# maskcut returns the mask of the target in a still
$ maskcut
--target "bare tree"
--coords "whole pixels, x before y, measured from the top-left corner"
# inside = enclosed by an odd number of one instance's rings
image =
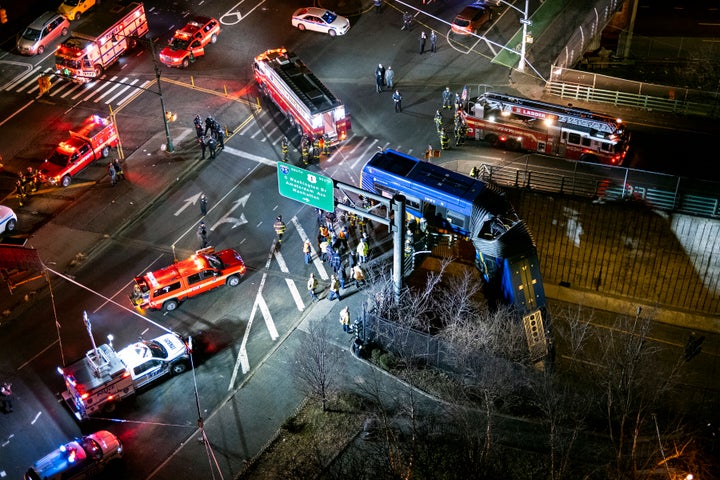
[[[338,357],[335,349],[328,339],[327,327],[321,322],[310,323],[308,334],[301,342],[301,346],[295,353],[295,362],[296,378],[300,385],[307,393],[320,399],[323,411],[327,411],[327,405],[334,388],[338,370]]]

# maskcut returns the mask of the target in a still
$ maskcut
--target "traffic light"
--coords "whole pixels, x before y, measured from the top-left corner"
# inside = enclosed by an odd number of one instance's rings
[[[7,14],[6,9],[2,8],[0,8],[0,24],[4,24],[8,22]]]

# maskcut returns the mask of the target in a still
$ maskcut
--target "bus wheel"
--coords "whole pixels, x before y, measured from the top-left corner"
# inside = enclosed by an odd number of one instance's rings
[[[163,306],[163,310],[166,312],[170,312],[175,310],[178,306],[178,301],[174,299],[172,299],[165,302],[164,302]]]
[[[489,134],[485,136],[484,140],[492,146],[497,147],[499,143],[499,137],[493,134]]]

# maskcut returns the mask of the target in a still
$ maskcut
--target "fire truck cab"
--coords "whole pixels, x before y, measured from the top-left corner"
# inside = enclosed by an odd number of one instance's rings
[[[69,132],[70,136],[67,140],[60,142],[53,152],[41,165],[40,170],[43,180],[53,185],[69,186],[73,177],[97,159],[108,157],[111,147],[115,147],[118,143],[118,135],[114,123],[108,118],[104,118],[97,115],[92,115],[74,131]]]
[[[343,104],[310,70],[297,56],[283,48],[265,51],[254,59],[254,73],[260,92],[274,102],[301,136],[305,134],[312,138],[325,137],[331,146],[346,140],[347,132],[350,128],[350,119]]]
[[[199,16],[194,18],[181,29],[176,31],[168,46],[163,49],[159,55],[160,61],[167,66],[172,67],[181,67],[186,68],[200,56],[204,56],[205,52],[204,47],[211,43],[215,43],[220,32],[220,25],[219,21],[213,18]]]
[[[138,39],[143,37],[148,33],[149,29],[143,3],[131,3],[127,5],[101,9],[94,13],[92,22],[85,23],[72,31],[70,37],[59,46],[55,53],[56,75],[69,79],[77,83],[88,82],[101,76],[106,69],[114,63],[125,53],[136,45]]]
[[[239,253],[231,248],[215,253],[213,246],[198,251],[188,259],[176,262],[171,265],[135,278],[135,282],[130,298],[133,305],[140,308],[169,311],[175,310],[182,301],[224,285],[237,286],[246,271],[246,267]]]

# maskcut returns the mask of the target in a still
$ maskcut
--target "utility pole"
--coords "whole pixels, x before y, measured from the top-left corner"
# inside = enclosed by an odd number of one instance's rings
[[[172,141],[169,130],[168,119],[163,97],[161,83],[161,76],[159,66],[157,61],[154,43],[153,39],[149,39],[151,53],[155,71],[162,112],[162,116],[163,120],[166,137],[166,151],[171,153],[175,150]]]

